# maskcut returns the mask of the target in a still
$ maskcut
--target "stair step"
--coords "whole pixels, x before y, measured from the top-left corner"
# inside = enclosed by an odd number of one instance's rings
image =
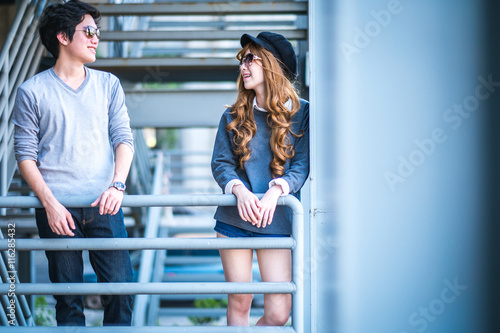
[[[89,66],[96,67],[116,67],[127,66],[128,68],[135,67],[172,67],[188,69],[204,67],[208,68],[216,66],[217,67],[227,67],[236,68],[238,64],[234,58],[99,58],[93,63],[89,64]]]
[[[223,53],[234,57],[240,49],[239,43],[235,43],[234,47],[215,47],[211,46],[201,47],[193,47],[191,46],[188,48],[184,46],[184,43],[179,41],[180,42],[166,42],[171,44],[174,43],[183,44],[181,45],[153,45],[145,45],[142,49],[142,55],[145,57],[175,57],[192,55],[201,54],[206,55],[210,54],[219,55],[219,56]]]
[[[152,29],[176,29],[189,27],[190,28],[206,28],[223,30],[221,29],[234,29],[236,28],[241,29],[245,27],[254,27],[263,25],[277,27],[295,27],[296,23],[296,20],[294,16],[280,17],[276,20],[269,20],[268,14],[260,20],[255,19],[242,21],[225,18],[222,20],[218,17],[213,17],[213,20],[199,19],[201,20],[191,20],[187,21],[185,20],[175,20],[170,17],[152,17],[147,26]]]
[[[102,58],[87,66],[105,71],[111,72],[121,79],[136,82],[152,82],[156,83],[167,82],[235,82],[238,75],[238,66],[237,61],[233,58],[145,58]]]
[[[91,4],[100,10],[102,16],[143,16],[166,15],[243,15],[252,15],[273,13],[274,14],[307,14],[308,5],[307,1],[254,1],[250,2],[246,1],[232,1],[230,2],[187,2],[181,3],[177,2],[173,3],[145,3],[123,4],[96,3]]]
[[[210,30],[179,31],[102,31],[101,41],[194,41],[233,40],[239,40],[242,35],[246,33],[255,36],[259,34],[262,30],[218,30],[214,29]],[[272,31],[281,34],[290,40],[305,40],[307,37],[307,30],[303,29],[295,29],[293,30],[274,30]],[[189,21],[185,24],[189,25]]]

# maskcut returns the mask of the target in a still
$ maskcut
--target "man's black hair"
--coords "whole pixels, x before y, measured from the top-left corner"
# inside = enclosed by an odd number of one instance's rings
[[[90,15],[98,25],[101,14],[97,9],[90,5],[84,2],[76,0],[71,0],[64,3],[51,5],[46,8],[42,14],[38,27],[39,33],[42,43],[55,59],[58,59],[60,48],[57,36],[60,32],[64,33],[71,43],[77,25],[83,21],[86,14]]]

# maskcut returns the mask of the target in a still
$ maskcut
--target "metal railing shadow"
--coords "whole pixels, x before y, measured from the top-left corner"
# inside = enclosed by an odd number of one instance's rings
[[[14,251],[97,250],[113,250],[126,249],[130,250],[217,249],[292,249],[292,281],[277,283],[264,282],[242,283],[215,282],[211,283],[190,282],[146,283],[16,283],[13,290],[9,283],[0,283],[0,295],[8,295],[9,291],[16,295],[52,295],[59,294],[96,295],[123,294],[134,295],[187,294],[270,293],[292,293],[292,327],[246,327],[168,326],[168,332],[304,332],[304,227],[303,208],[299,200],[292,196],[280,197],[277,205],[285,205],[292,210],[292,237],[288,238],[160,238],[96,239],[16,239],[12,241],[5,239],[0,240],[0,251],[5,251],[14,246]],[[123,201],[123,206],[130,207],[218,206],[233,206],[237,204],[234,195],[127,195]],[[154,332],[167,329],[164,327],[137,326],[131,327],[3,327],[1,332],[117,332]],[[21,208],[42,207],[37,197],[5,197],[0,197],[0,208]],[[58,199],[65,207],[88,207],[93,201],[94,197],[66,197]]]

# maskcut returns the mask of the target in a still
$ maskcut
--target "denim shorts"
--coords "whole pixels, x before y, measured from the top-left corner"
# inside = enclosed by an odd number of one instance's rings
[[[267,234],[249,231],[218,221],[217,220],[214,229],[215,231],[225,236],[233,238],[236,237],[289,237],[288,235],[272,234]]]

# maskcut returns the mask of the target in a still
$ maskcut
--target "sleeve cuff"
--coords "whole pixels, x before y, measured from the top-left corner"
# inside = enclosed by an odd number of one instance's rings
[[[281,178],[275,178],[269,182],[269,188],[270,188],[275,185],[277,185],[281,186],[282,190],[283,193],[279,196],[285,196],[289,194],[290,190],[288,182],[285,179]]]
[[[232,194],[232,188],[236,185],[244,185],[242,181],[238,179],[233,179],[227,183],[225,187],[224,192],[226,194]]]
[[[131,149],[133,153],[135,152],[134,147],[133,140],[124,140],[119,142],[115,145],[114,145],[113,149],[116,150],[119,145],[122,144],[127,146]]]

